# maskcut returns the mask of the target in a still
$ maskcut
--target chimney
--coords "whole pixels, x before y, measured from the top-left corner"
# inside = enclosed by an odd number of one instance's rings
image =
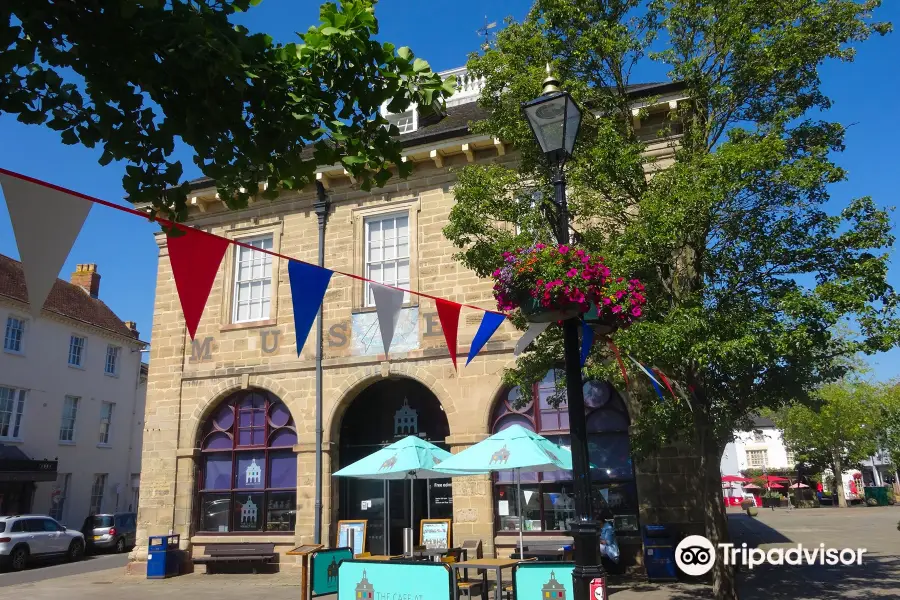
[[[96,264],[78,264],[75,272],[71,274],[70,283],[80,287],[93,298],[99,298],[100,275],[96,269]]]
[[[125,325],[130,331],[131,329],[132,334],[135,339],[139,339],[139,333],[137,329],[136,328],[136,322],[132,321],[127,321],[126,320]]]

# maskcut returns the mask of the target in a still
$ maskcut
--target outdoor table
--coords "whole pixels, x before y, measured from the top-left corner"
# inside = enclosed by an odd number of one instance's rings
[[[511,558],[517,559],[522,558],[528,559],[533,558],[539,561],[562,561],[564,558],[565,552],[562,548],[557,549],[551,548],[535,548],[530,550],[526,549],[523,554],[524,556],[520,557],[518,552],[513,552]]]
[[[372,561],[389,561],[402,559],[404,557],[401,555],[371,555],[369,556],[363,556],[357,557],[357,560]]]
[[[477,569],[485,572],[484,575],[485,585],[483,586],[482,595],[483,600],[487,600],[488,594],[486,576],[487,571],[492,570],[496,572],[496,588],[495,597],[502,595],[502,569],[507,568],[511,568],[520,562],[514,559],[492,558],[482,558],[453,563],[449,564],[453,568],[454,584],[454,600],[458,600],[458,589],[456,582],[457,572],[460,570]]]
[[[444,549],[436,548],[434,549],[424,549],[415,551],[413,555],[416,558],[425,558],[437,562],[441,562],[441,558],[449,554],[454,551],[458,551],[462,553],[463,561],[467,560],[467,550],[463,548],[449,548],[451,549],[443,548]]]

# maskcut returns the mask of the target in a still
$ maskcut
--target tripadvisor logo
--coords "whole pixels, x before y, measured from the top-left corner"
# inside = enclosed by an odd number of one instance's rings
[[[745,542],[738,547],[733,544],[719,544],[715,546],[704,536],[693,535],[685,538],[676,546],[675,561],[680,570],[689,576],[703,576],[711,570],[718,554],[717,550],[721,552],[724,565],[742,565],[751,569],[764,564],[779,566],[786,565],[795,566],[815,564],[833,566],[840,564],[845,566],[862,564],[862,556],[868,551],[864,548],[850,549],[826,548],[824,544],[812,548],[804,547],[801,543],[794,546],[773,548],[766,550],[759,548],[749,548]]]

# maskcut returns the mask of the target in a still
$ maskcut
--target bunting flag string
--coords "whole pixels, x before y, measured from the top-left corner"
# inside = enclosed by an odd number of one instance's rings
[[[607,339],[607,343],[610,349],[613,351],[623,377],[626,387],[630,385],[626,369],[619,350],[615,343],[611,339]]]
[[[185,320],[191,339],[195,337],[196,331],[221,262],[229,245],[229,240],[196,229],[178,226],[181,235],[167,236],[168,254],[176,286],[179,296]]]
[[[582,321],[582,335],[580,359],[581,368],[584,368],[588,356],[593,345],[595,336],[593,328],[586,322]]]
[[[519,356],[525,349],[532,342],[550,326],[551,322],[542,322],[540,323],[532,323],[523,335],[518,341],[514,349],[514,356]]]
[[[638,361],[631,355],[627,355],[630,360],[637,366],[639,370],[645,374],[650,378],[652,386],[661,400],[664,400],[660,384],[655,377],[643,364]]]
[[[436,302],[436,308],[445,339],[453,364],[455,370],[457,370],[457,343],[458,327],[461,305],[455,302],[439,299]]]
[[[333,272],[323,268],[314,268],[310,265],[295,261],[288,261],[288,270],[292,299],[296,337],[296,350],[299,357],[315,318],[322,303]]]
[[[385,355],[389,356],[389,351],[395,332],[403,302],[404,294],[403,290],[375,283],[371,283],[371,287],[375,303]]]
[[[677,396],[674,391],[670,382],[663,372],[657,367],[653,366],[652,369],[654,373],[655,373],[675,399],[677,400]]]
[[[473,339],[467,359],[466,366],[471,362],[473,358],[477,355],[507,317],[501,314],[492,312],[484,312],[480,325]]]
[[[73,202],[63,193],[58,190],[44,188],[31,181],[23,180],[0,170],[0,185],[3,189],[25,276],[30,311],[34,317],[38,317],[87,217],[92,206],[90,203]]]

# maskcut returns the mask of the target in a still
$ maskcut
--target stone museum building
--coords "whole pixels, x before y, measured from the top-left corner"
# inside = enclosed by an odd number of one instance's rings
[[[148,535],[180,533],[183,548],[198,556],[209,543],[247,541],[275,543],[279,554],[314,539],[315,527],[316,389],[314,328],[298,358],[286,261],[241,247],[231,247],[223,260],[194,341],[187,332],[168,258],[165,235],[158,233],[159,260],[146,411],[137,549],[133,571],[145,560]],[[323,470],[322,543],[334,545],[339,520],[366,519],[367,550],[375,554],[401,552],[403,528],[423,518],[451,518],[454,542],[481,539],[486,555],[509,553],[517,542],[520,506],[527,538],[562,542],[574,513],[571,474],[543,473],[524,476],[520,499],[508,474],[416,482],[411,504],[409,481],[336,480],[331,473],[406,435],[417,435],[455,453],[511,424],[521,424],[565,446],[569,443],[566,405],[556,409],[546,402],[556,383],[552,371],[537,386],[534,403],[516,409],[516,390],[502,386],[502,372],[514,363],[513,348],[521,333],[505,322],[472,364],[453,369],[433,301],[410,294],[405,300],[390,355],[385,357],[372,295],[367,283],[335,274],[323,302]],[[392,179],[386,187],[366,193],[341,167],[321,167],[316,177],[326,191],[325,267],[463,303],[495,309],[491,284],[460,265],[453,257],[455,250],[442,234],[453,205],[454,168],[470,164],[513,163],[517,152],[500,139],[471,134],[468,123],[486,116],[476,102],[482,83],[457,68],[458,88],[444,115],[425,121],[414,109],[388,118],[400,128],[405,158],[416,167],[408,180]],[[637,465],[630,459],[629,438],[631,419],[627,399],[607,382],[586,383],[587,417],[595,491],[612,508],[623,551],[633,563],[640,554],[640,525],[661,522],[692,531],[701,520],[685,477],[693,459],[672,452]],[[194,181],[189,225],[311,263],[317,262],[320,207],[316,186],[281,194],[276,201],[256,200],[246,210],[228,211],[218,198],[212,180]],[[634,109],[647,108],[639,129],[662,166],[669,164],[679,135],[658,139],[655,132],[683,97],[681,85],[663,83],[634,86]],[[483,313],[464,308],[460,319],[458,352],[465,358]],[[281,556],[281,565],[295,565],[294,557]]]

